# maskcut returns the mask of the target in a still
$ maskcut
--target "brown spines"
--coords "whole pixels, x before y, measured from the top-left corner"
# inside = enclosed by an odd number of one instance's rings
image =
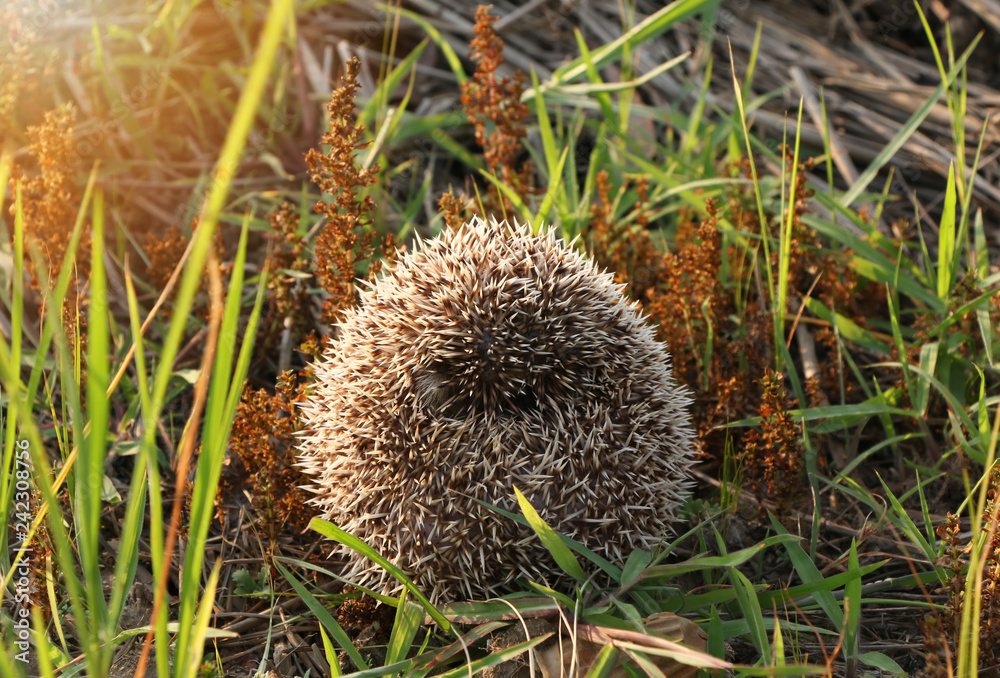
[[[408,253],[361,295],[360,307],[345,313],[336,342],[316,368],[314,395],[302,409],[308,430],[302,441],[302,467],[315,478],[311,487],[323,516],[364,540],[414,577],[435,599],[500,591],[521,573],[535,579],[553,576],[545,551],[526,529],[480,505],[473,498],[516,511],[512,487],[517,486],[555,529],[568,533],[609,558],[620,558],[637,546],[653,547],[670,529],[676,507],[684,498],[692,452],[686,393],[674,384],[667,355],[635,305],[623,299],[621,285],[549,231],[533,236],[527,227],[475,220]],[[368,585],[392,585],[387,576],[362,558],[350,555],[350,578],[364,577]]]

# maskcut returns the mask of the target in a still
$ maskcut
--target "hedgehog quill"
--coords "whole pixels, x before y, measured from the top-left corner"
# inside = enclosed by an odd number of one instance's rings
[[[623,287],[549,229],[535,236],[529,226],[477,219],[419,245],[361,293],[361,304],[346,314],[330,347],[314,368],[316,383],[303,411],[299,464],[313,479],[309,488],[321,516],[362,539],[414,579],[434,602],[506,592],[518,576],[552,583],[560,574],[532,531],[479,504],[474,498],[517,513],[513,487],[519,488],[548,524],[614,561],[637,547],[654,548],[671,529],[677,508],[688,495],[688,472],[694,456],[687,390],[674,383],[669,356],[638,308],[623,296]],[[399,582],[363,557],[343,547],[349,580],[390,593]]]

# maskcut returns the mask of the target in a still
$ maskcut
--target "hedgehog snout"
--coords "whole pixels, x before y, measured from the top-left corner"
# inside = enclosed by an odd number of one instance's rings
[[[491,360],[494,356],[493,346],[497,339],[496,335],[491,331],[488,330],[483,332],[482,336],[479,341],[478,350],[479,355],[482,360]]]
[[[536,386],[540,386],[539,378],[549,370],[530,358],[531,345],[515,327],[490,326],[465,340],[464,350],[442,349],[436,359],[417,368],[413,376],[413,383],[420,396],[420,401],[432,412],[443,412],[448,418],[461,419],[477,413],[507,418],[537,411],[539,396]]]

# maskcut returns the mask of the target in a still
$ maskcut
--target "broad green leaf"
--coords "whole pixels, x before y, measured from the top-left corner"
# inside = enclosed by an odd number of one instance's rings
[[[904,676],[908,674],[891,658],[880,652],[873,651],[858,654],[855,658],[867,665],[880,669],[882,671],[898,676]]]
[[[934,374],[938,356],[939,342],[927,342],[921,346],[920,357],[920,369],[927,374]],[[916,413],[922,417],[926,414],[929,401],[930,385],[927,381],[921,378],[917,380],[914,386],[915,394],[915,399],[914,404]]]
[[[623,587],[628,588],[630,582],[641,574],[644,569],[649,565],[652,559],[652,554],[642,549],[635,549],[629,554],[622,572],[622,576],[621,580]]]

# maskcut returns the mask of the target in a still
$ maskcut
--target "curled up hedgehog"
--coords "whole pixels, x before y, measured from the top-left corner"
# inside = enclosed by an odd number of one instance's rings
[[[517,576],[552,581],[556,567],[533,532],[474,500],[518,512],[513,487],[519,488],[548,524],[610,559],[620,559],[636,547],[654,548],[671,529],[675,510],[688,493],[687,473],[694,456],[686,390],[674,383],[669,357],[638,308],[623,297],[622,286],[549,230],[534,236],[529,226],[476,219],[406,253],[361,295],[361,305],[346,314],[325,357],[314,366],[316,383],[303,409],[305,427],[301,435],[301,467],[314,478],[311,490],[322,517],[363,540],[412,577],[433,601],[505,592]],[[344,548],[348,579],[388,591],[397,583],[377,565]]]

